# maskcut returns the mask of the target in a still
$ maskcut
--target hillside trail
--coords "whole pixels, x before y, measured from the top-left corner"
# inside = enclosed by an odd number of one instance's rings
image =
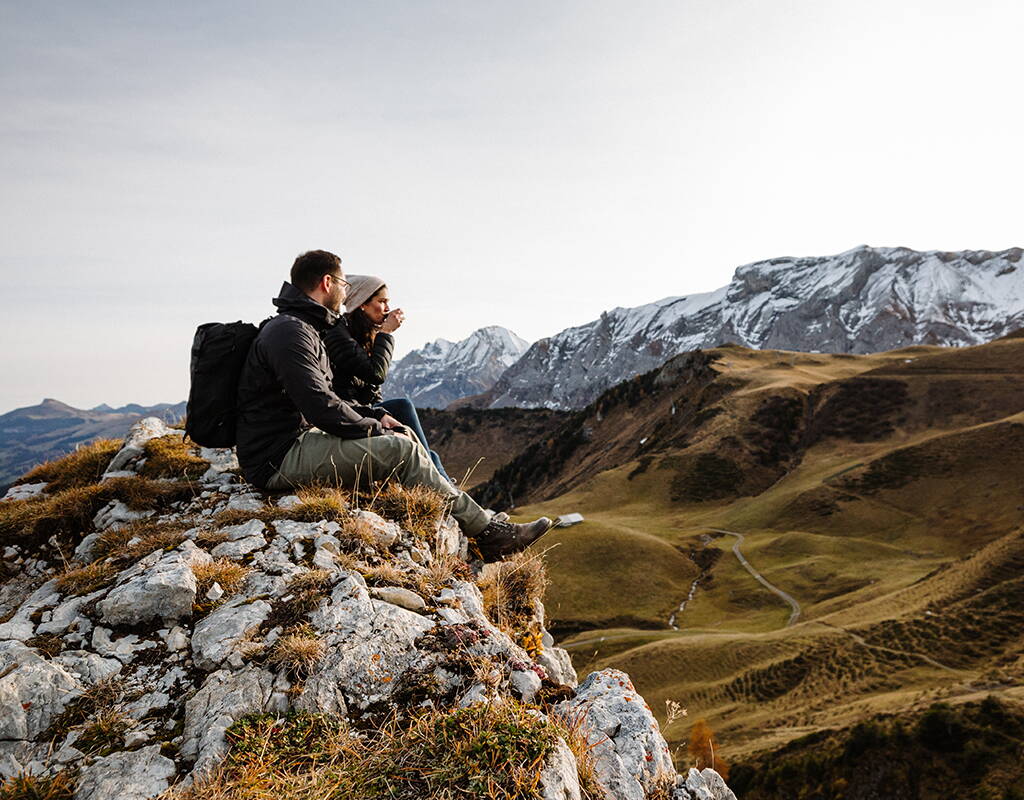
[[[869,643],[861,636],[846,628],[820,620],[813,620],[818,624],[846,634],[859,644],[869,649],[873,649],[898,655],[915,657],[936,668],[956,674],[961,675],[969,671],[954,668],[939,662],[926,654],[914,651],[901,650]]]
[[[793,597],[770,582],[749,563],[740,550],[745,538],[741,533],[724,529],[712,528],[710,530],[717,533],[730,535],[736,537],[737,541],[733,545],[732,550],[742,566],[760,583],[767,589],[778,596],[791,607],[791,612],[785,627],[794,626],[801,614],[801,606]]]

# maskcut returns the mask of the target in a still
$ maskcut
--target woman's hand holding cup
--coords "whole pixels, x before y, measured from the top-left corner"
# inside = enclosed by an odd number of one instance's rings
[[[381,331],[389,334],[395,332],[401,326],[404,321],[404,312],[400,309],[393,309],[385,318],[380,329]]]

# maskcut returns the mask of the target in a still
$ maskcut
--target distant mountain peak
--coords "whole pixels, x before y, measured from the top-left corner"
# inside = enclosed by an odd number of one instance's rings
[[[439,338],[408,354],[393,364],[383,390],[385,397],[409,397],[417,406],[442,408],[461,398],[487,391],[504,371],[518,360],[530,344],[505,327],[493,325],[484,327],[474,331],[464,339],[454,342]]]
[[[1024,268],[1020,268],[1021,247],[1002,251],[917,251],[907,248],[860,245],[837,255],[821,257],[777,257],[740,266],[727,286],[710,293],[668,297],[635,308],[614,308],[593,321],[536,342],[476,403],[490,407],[517,406],[564,409],[584,406],[606,389],[627,378],[656,367],[677,353],[732,342],[753,348],[852,353],[878,352],[915,344],[975,345],[997,338],[1024,324]]]

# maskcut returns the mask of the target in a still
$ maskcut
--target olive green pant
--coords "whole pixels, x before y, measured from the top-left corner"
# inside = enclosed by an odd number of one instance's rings
[[[401,435],[387,435],[353,439],[341,439],[314,427],[302,434],[289,450],[277,472],[267,485],[268,489],[279,491],[296,488],[314,481],[325,482],[345,487],[366,486],[375,481],[394,479],[405,486],[423,485],[452,500],[452,515],[467,536],[476,536],[489,524],[489,518],[483,509],[464,492],[457,490],[440,475],[423,446]]]

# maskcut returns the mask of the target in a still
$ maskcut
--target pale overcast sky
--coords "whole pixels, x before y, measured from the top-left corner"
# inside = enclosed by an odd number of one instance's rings
[[[0,413],[51,396],[80,407],[184,400],[189,347],[197,323],[264,317],[296,253],[318,247],[338,252],[348,272],[382,274],[409,319],[399,334],[400,353],[438,337],[458,340],[484,324],[503,324],[531,341],[595,318],[602,310],[718,288],[743,263],[783,255],[826,255],[864,244],[932,249],[997,249],[1024,245],[1021,224],[1022,151],[1021,48],[1024,14],[1016,1],[739,0],[482,2],[155,3],[126,2],[0,2],[0,297]]]

